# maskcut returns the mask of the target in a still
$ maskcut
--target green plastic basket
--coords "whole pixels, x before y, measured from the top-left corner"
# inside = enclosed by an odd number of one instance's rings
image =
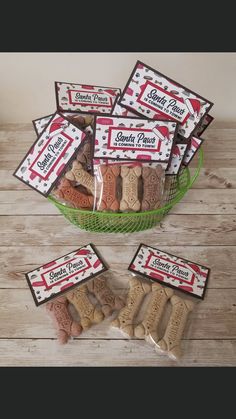
[[[192,177],[190,176],[190,172],[188,167],[182,169],[177,176],[168,176],[168,180],[165,186],[164,199],[164,205],[160,208],[155,210],[135,213],[119,213],[92,211],[76,209],[60,203],[54,197],[50,196],[48,198],[71,223],[84,230],[95,232],[104,232],[127,233],[140,231],[152,228],[157,225],[176,203],[180,201],[199,175],[203,162],[203,152],[201,148],[198,153],[198,164]]]

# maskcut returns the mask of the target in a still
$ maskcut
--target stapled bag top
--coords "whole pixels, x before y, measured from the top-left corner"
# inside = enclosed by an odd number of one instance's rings
[[[25,274],[29,286],[36,305],[38,306],[53,298],[57,297],[62,294],[102,273],[108,269],[103,261],[98,254],[94,246],[91,243],[78,249],[55,260],[51,261],[36,269]]]
[[[146,160],[164,162],[169,161],[172,148],[176,137],[177,127],[177,123],[172,121],[159,121],[136,118],[112,116],[108,117],[95,116],[95,123],[94,157],[97,158]]]
[[[183,258],[180,258],[171,254],[141,243],[135,255],[128,268],[128,270],[152,280],[160,283],[165,286],[170,286],[171,288],[175,288],[203,300],[210,271],[210,269],[194,262],[191,262]]]
[[[117,95],[121,93],[120,88],[105,87],[89,85],[78,84],[65,82],[55,82],[55,87],[57,107],[58,111],[65,111],[87,113],[99,113],[110,114],[112,110]]]
[[[59,113],[55,113],[53,117],[43,131],[26,155],[14,173],[14,176],[43,195],[48,196],[53,187],[63,173],[66,167],[70,162],[86,135],[85,133],[74,125]]]
[[[132,111],[132,110],[146,117],[156,119],[161,114],[163,117],[180,123],[178,133],[185,138],[189,138],[213,105],[213,103],[176,82],[152,68],[139,61],[138,61],[118,102],[121,105]]]

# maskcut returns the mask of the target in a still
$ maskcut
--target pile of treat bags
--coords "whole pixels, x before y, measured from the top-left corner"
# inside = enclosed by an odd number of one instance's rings
[[[38,137],[14,173],[16,177],[46,197],[50,195],[69,207],[89,210],[121,212],[132,212],[153,210],[162,206],[165,180],[169,177],[178,175],[182,168],[188,166],[203,142],[201,135],[213,119],[208,112],[214,104],[146,65],[138,61],[123,91],[118,88],[102,87],[62,82],[55,82],[57,111],[53,114],[32,121]]]
[[[52,318],[57,332],[58,341],[63,344],[87,331],[95,325],[103,322],[106,318],[110,318],[109,324],[127,338],[145,339],[159,353],[163,353],[174,359],[178,359],[181,354],[181,342],[189,316],[195,305],[192,300],[204,298],[210,271],[207,267],[142,243],[138,247],[126,271],[129,288],[126,297],[114,291],[111,285],[114,281],[112,273],[94,245],[90,243],[84,246],[45,264],[27,273],[26,278],[36,305],[44,305]],[[182,292],[189,296],[186,298],[181,297]]]

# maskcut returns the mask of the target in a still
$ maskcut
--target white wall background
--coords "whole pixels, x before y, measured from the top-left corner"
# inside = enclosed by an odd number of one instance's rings
[[[119,87],[123,88],[138,58],[156,69],[214,102],[211,114],[219,121],[231,122],[236,120],[236,53],[0,53],[0,123],[17,122],[27,123],[33,119],[55,112],[54,80],[61,81]]]

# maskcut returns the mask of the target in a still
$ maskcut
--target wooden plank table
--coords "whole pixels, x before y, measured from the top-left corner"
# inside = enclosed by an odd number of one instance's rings
[[[47,200],[13,177],[12,173],[36,137],[31,124],[0,125],[0,226],[1,230],[0,309],[0,366],[176,366],[236,366],[236,154],[236,124],[212,124],[205,134],[206,140],[203,147],[205,153],[204,166],[198,179],[183,199],[156,228],[142,232],[127,234],[95,234],[79,230],[68,222]],[[112,283],[117,293],[126,294],[129,276],[127,268],[129,262],[140,242],[156,246],[172,253],[209,266],[212,270],[205,299],[197,303],[189,319],[182,344],[183,356],[178,364],[164,356],[158,355],[145,341],[124,339],[119,332],[110,328],[108,320],[84,333],[78,339],[72,340],[65,346],[59,346],[56,340],[55,331],[44,307],[36,308],[23,273],[89,242],[94,243],[112,269]]]

